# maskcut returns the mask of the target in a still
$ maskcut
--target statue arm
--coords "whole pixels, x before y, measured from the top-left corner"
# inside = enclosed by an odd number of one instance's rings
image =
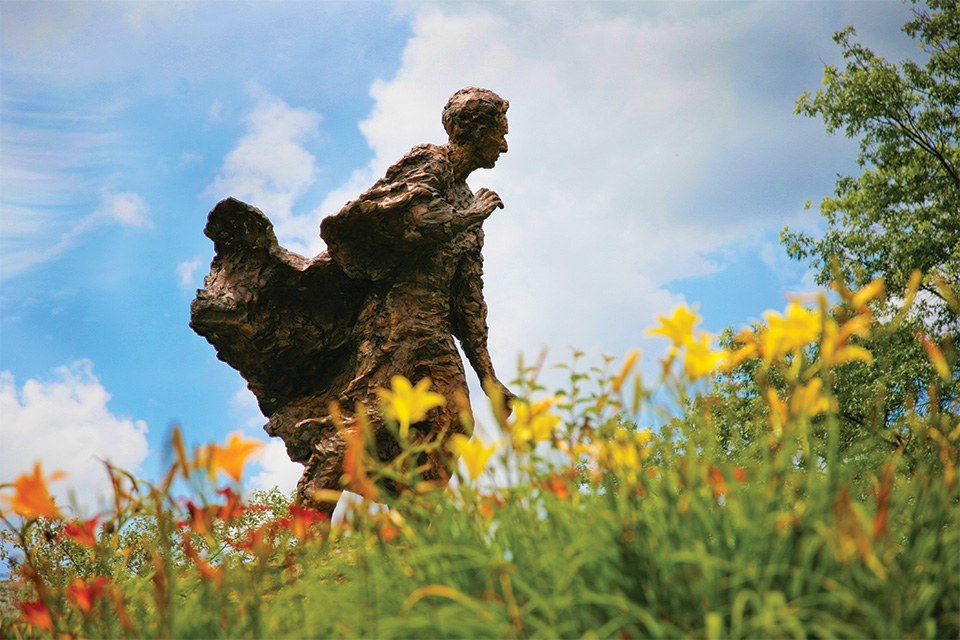
[[[483,297],[482,266],[482,257],[479,246],[482,242],[482,230],[477,229],[477,249],[465,252],[461,259],[452,293],[452,323],[453,333],[458,339],[472,367],[485,386],[490,381],[500,389],[509,404],[515,397],[499,380],[496,376],[488,348],[487,306]]]
[[[496,193],[481,188],[469,206],[459,211],[441,196],[439,192],[428,184],[414,184],[398,196],[385,198],[378,203],[381,212],[386,214],[386,218],[396,220],[400,225],[395,234],[405,244],[415,245],[424,242],[443,242],[448,241],[470,228],[479,225],[497,208],[503,208],[502,203]]]

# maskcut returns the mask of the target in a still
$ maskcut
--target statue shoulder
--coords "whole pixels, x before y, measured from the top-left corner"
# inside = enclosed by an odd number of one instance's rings
[[[450,163],[444,148],[433,144],[421,144],[414,147],[398,161],[388,168],[383,178],[377,182],[374,188],[399,182],[416,182],[434,179],[443,179],[447,174],[452,173]]]

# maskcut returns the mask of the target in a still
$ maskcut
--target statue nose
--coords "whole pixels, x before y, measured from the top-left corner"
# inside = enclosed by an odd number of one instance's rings
[[[505,154],[508,150],[508,145],[506,141],[507,140],[502,140],[501,143],[500,148],[500,152]]]

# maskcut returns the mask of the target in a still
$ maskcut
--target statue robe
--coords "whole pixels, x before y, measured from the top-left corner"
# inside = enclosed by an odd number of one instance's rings
[[[312,490],[339,488],[344,442],[329,416],[330,403],[337,402],[348,418],[360,402],[377,428],[378,451],[383,460],[397,455],[397,445],[382,426],[375,389],[390,387],[390,377],[400,374],[414,382],[429,376],[433,390],[447,398],[447,405],[433,410],[418,428],[429,431],[461,432],[458,397],[468,396],[463,365],[453,339],[455,335],[481,380],[494,375],[487,349],[486,307],[482,294],[482,227],[478,219],[464,215],[474,198],[464,181],[456,182],[444,147],[418,145],[370,189],[321,224],[321,235],[328,249],[310,260],[279,247],[271,224],[259,210],[233,199],[224,200],[211,211],[205,233],[214,241],[216,255],[204,285],[191,306],[191,326],[216,347],[219,358],[241,371],[268,421],[265,431],[284,440],[291,459],[307,466],[300,484],[300,497],[309,503]]]

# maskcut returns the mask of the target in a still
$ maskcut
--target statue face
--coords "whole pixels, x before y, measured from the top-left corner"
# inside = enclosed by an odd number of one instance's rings
[[[478,166],[484,168],[493,168],[500,155],[507,152],[508,146],[505,137],[508,132],[508,125],[506,119],[502,118],[495,127],[488,131],[486,135],[477,142],[473,150],[476,157]]]

